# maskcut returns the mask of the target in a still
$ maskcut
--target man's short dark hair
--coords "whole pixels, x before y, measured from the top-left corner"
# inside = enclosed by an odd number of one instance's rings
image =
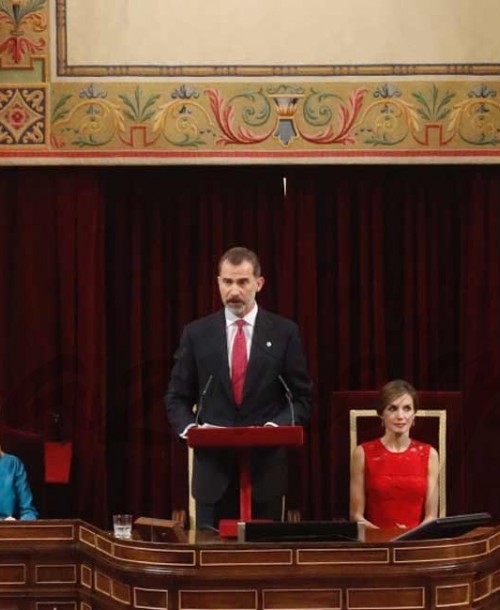
[[[249,249],[244,247],[233,247],[224,253],[219,260],[218,269],[219,275],[222,264],[226,261],[232,265],[237,266],[244,262],[248,262],[252,264],[254,277],[261,277],[261,267],[259,259],[256,253]]]

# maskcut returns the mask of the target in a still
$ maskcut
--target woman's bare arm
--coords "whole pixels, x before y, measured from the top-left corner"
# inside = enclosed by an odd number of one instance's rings
[[[364,523],[366,527],[376,529],[376,526],[367,520],[364,515],[365,509],[365,457],[363,447],[357,446],[353,452],[351,460],[350,485],[350,519],[353,521]]]

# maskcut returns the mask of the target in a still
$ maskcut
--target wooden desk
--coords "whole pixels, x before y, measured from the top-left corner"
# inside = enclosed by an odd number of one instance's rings
[[[183,543],[155,543],[138,540],[118,541],[110,534],[78,520],[28,522],[0,522],[0,610],[106,610],[117,609],[214,610],[225,609],[248,610],[374,610],[468,610],[498,610],[500,606],[500,527],[478,529],[475,533],[461,538],[423,542],[313,543],[280,544],[276,543],[245,544],[219,540],[206,534]]]

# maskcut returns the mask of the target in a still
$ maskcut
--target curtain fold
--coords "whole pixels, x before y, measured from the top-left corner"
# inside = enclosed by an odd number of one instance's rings
[[[312,498],[321,498],[323,515],[347,517],[348,473],[342,464],[338,464],[335,448],[331,443],[334,429],[342,426],[346,435],[348,431],[343,415],[330,411],[330,397],[333,390],[375,389],[391,378],[404,377],[421,390],[456,389],[460,386],[460,292],[462,200],[459,196],[464,185],[455,187],[451,183],[453,170],[391,167],[369,168],[336,167],[293,170],[288,175],[288,197],[306,201],[317,222],[316,267],[316,311],[312,300],[309,306],[309,316],[316,319],[318,373],[317,428],[314,432],[314,440],[326,465],[310,472],[314,478]]]
[[[292,499],[306,518],[346,517],[346,506],[338,501],[339,488],[345,496],[349,472],[337,468],[331,430],[343,424],[330,407],[331,391],[374,389],[390,378],[405,377],[421,390],[461,390],[464,395],[464,417],[459,445],[466,454],[467,508],[500,513],[500,496],[494,470],[498,461],[500,374],[500,169],[493,166],[389,166],[154,168],[7,168],[0,170],[0,321],[0,400],[5,423],[53,436],[53,413],[61,413],[63,435],[75,443],[74,468],[67,511],[101,525],[108,525],[112,511],[164,517],[187,505],[186,449],[170,432],[162,402],[183,324],[221,307],[215,277],[218,258],[226,248],[240,243],[258,251],[266,281],[258,303],[298,322],[315,387],[315,406],[305,449],[291,458]]]
[[[244,168],[230,171],[177,169],[159,172],[151,168],[131,173],[125,170],[116,171],[107,182],[107,307],[109,380],[108,387],[108,453],[110,464],[111,511],[127,511],[164,518],[187,505],[187,466],[185,446],[172,436],[167,423],[163,400],[175,351],[184,325],[221,307],[216,280],[218,259],[225,249],[238,244],[246,245],[260,253],[264,275],[277,255],[270,237],[279,231],[268,211],[284,208],[280,173],[273,169],[250,170]],[[266,285],[258,300],[261,306],[274,305],[272,289],[270,295]]]
[[[475,511],[488,510],[498,516],[500,512],[500,485],[498,477],[500,422],[500,174],[496,167],[472,170],[468,191],[468,200],[465,208],[463,286],[463,351],[462,374],[466,409],[464,426],[466,430],[466,483],[469,509]]]
[[[54,435],[54,416],[59,415],[63,438],[74,442],[75,457],[71,487],[65,499],[66,509],[94,522],[104,524],[106,501],[105,418],[104,295],[103,250],[104,207],[98,171],[67,169],[8,169],[1,172],[0,209],[0,279],[3,297],[0,301],[0,392],[3,419],[11,426],[42,433],[47,439]]]

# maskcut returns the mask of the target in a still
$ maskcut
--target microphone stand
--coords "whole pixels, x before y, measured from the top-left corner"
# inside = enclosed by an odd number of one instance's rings
[[[214,375],[210,375],[204,387],[199,399],[196,413],[195,424],[197,426],[202,409],[203,405],[203,401],[207,393],[212,381]]]
[[[295,427],[295,413],[293,401],[293,395],[289,387],[281,375],[279,375],[279,379],[285,391],[285,397],[289,406],[290,410],[291,418],[291,425]]]

